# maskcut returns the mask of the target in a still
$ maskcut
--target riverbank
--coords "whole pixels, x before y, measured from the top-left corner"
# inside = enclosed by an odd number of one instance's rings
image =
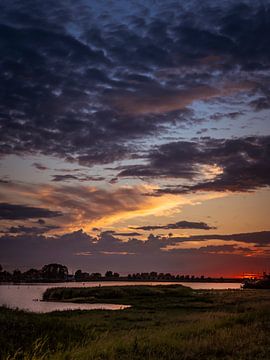
[[[197,359],[203,360],[232,359],[270,359],[270,292],[266,290],[194,290],[175,285],[167,287],[161,285],[157,287],[134,286],[119,294],[119,287],[109,289],[111,293],[104,293],[105,288],[91,288],[91,293],[79,294],[75,291],[88,291],[89,289],[71,289],[69,300],[78,301],[100,299],[119,302],[119,295],[122,303],[129,303],[133,307],[119,311],[80,311],[58,312],[47,314],[37,314],[0,308],[0,325],[1,329],[0,346],[3,360],[10,354],[10,359],[59,359],[85,360],[108,359],[134,360],[144,359],[155,360],[162,359],[166,360]],[[63,292],[61,296],[68,299],[67,293]],[[50,296],[57,295],[51,291]]]

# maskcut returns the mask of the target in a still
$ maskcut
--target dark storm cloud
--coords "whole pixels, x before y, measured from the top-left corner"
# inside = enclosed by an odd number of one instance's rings
[[[133,227],[133,229],[143,230],[148,231],[159,229],[201,229],[205,230],[214,229],[214,228],[203,222],[196,222],[184,221],[180,221],[175,223],[164,225],[152,225],[137,227]]]
[[[43,217],[44,218],[52,218],[57,217],[62,215],[62,213],[58,211],[53,211],[45,208],[41,208],[24,205],[14,204],[4,203],[0,203],[0,220],[24,220]]]
[[[237,4],[232,1],[223,1],[215,4],[211,1],[167,1],[165,6],[163,1],[110,2],[110,12],[106,1],[93,2],[80,0],[73,3],[62,1],[29,1],[25,2],[19,1],[5,1],[0,3],[0,44],[1,58],[0,62],[1,86],[0,94],[1,134],[1,154],[34,154],[39,153],[60,157],[84,165],[105,164],[130,157],[141,150],[139,145],[135,146],[132,140],[145,140],[148,135],[165,134],[167,127],[192,120],[185,112],[185,107],[195,100],[203,100],[224,94],[221,86],[234,87],[234,83],[252,82],[251,88],[259,89],[263,98],[270,87],[266,75],[262,80],[258,71],[269,71],[270,41],[268,35],[270,28],[270,5],[265,2],[243,1]],[[260,108],[268,106],[265,101],[251,105]]]
[[[230,139],[222,139],[202,138],[196,142],[192,141],[188,142],[184,141],[168,143],[157,148],[150,152],[147,164],[126,167],[118,176],[135,176],[156,178],[175,178],[194,181],[192,185],[173,185],[157,190],[156,194],[168,193],[175,194],[186,193],[194,191],[248,191],[263,187],[270,185],[270,165],[269,161],[270,153],[270,136],[253,137]],[[203,181],[199,179],[203,174],[203,170],[202,166],[218,167],[219,171],[209,181],[206,177]]]

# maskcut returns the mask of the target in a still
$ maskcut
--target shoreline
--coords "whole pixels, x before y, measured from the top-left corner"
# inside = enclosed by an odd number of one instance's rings
[[[0,282],[0,286],[3,285],[35,285],[44,284],[73,283],[82,283],[84,284],[89,283],[93,283],[116,282],[126,282],[131,283],[135,282],[150,283],[181,283],[179,284],[186,283],[243,283],[244,279],[232,278],[222,278],[224,279],[213,278],[201,280],[201,279],[190,280],[160,279],[148,279],[150,280],[144,279],[128,279],[124,278],[120,279],[112,279],[105,278],[101,279],[80,281],[70,280],[72,281],[66,280],[61,280],[49,281],[43,280],[45,281],[21,282]]]

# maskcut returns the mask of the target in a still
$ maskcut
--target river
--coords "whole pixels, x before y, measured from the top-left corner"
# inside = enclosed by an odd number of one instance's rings
[[[0,285],[0,306],[6,306],[10,308],[16,308],[27,311],[44,313],[59,310],[57,311],[70,310],[91,310],[96,309],[117,310],[126,308],[127,306],[119,304],[78,304],[72,303],[50,302],[41,301],[43,294],[47,288],[56,287],[84,287],[107,286],[141,285],[162,285],[179,284],[188,286],[194,289],[215,289],[219,290],[226,289],[240,289],[241,283],[218,283],[196,282],[181,283],[171,282],[118,282],[110,281],[108,282],[89,282],[83,283],[79,282],[61,283],[31,284],[6,284]]]

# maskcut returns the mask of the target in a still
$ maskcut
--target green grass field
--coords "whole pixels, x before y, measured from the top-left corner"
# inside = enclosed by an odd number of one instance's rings
[[[104,302],[130,304],[131,308],[118,311],[107,311],[101,310],[56,312],[48,314],[36,314],[0,308],[0,349],[2,359],[72,359],[127,360],[134,359],[199,360],[230,359],[241,360],[270,359],[270,291],[266,290],[196,291],[176,285],[170,286],[140,286],[63,289],[47,290],[45,297],[51,300],[70,300],[78,302]]]

